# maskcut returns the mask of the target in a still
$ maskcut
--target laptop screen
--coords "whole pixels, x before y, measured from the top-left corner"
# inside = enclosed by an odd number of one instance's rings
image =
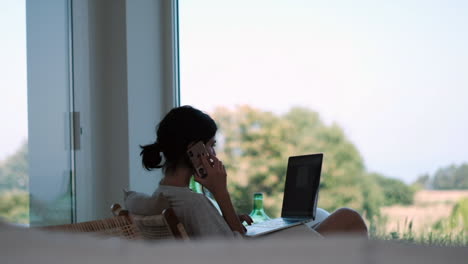
[[[316,209],[318,189],[320,181],[321,170],[322,166],[323,154],[316,154],[300,156],[294,156],[289,158],[285,184],[282,211],[281,217],[308,217],[315,218],[315,213]]]

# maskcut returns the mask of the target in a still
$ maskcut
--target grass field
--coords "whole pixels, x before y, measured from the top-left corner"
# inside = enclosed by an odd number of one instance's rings
[[[450,227],[449,223],[452,215],[453,210],[456,204],[462,200],[468,198],[468,191],[441,191],[423,190],[416,193],[414,203],[410,206],[397,206],[385,207],[381,209],[381,218],[370,224],[371,237],[382,239],[394,239],[426,244],[468,246],[468,233],[465,226],[461,225],[457,227]],[[438,222],[439,227],[435,227]]]

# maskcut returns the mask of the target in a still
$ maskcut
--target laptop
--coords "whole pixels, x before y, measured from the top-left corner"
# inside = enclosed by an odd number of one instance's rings
[[[246,236],[253,237],[263,235],[283,229],[302,224],[312,220],[315,220],[321,171],[323,159],[323,153],[289,157],[283,199],[281,217],[265,221],[261,223],[248,226]]]

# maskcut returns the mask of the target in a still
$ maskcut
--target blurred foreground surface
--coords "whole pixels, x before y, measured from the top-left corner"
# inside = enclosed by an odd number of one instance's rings
[[[351,237],[340,237],[325,239],[315,238],[305,235],[293,236],[281,239],[243,240],[214,240],[183,242],[170,241],[154,243],[134,242],[117,239],[106,239],[76,234],[47,233],[35,230],[4,225],[0,225],[0,254],[2,258],[2,263],[45,263],[49,264],[60,263],[141,263],[259,263],[352,263],[465,263],[468,256],[468,247],[432,247],[400,243],[369,240]]]

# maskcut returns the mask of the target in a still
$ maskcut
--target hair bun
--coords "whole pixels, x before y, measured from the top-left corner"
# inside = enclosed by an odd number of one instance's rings
[[[161,154],[161,148],[159,143],[155,141],[155,143],[143,146],[140,146],[142,150],[141,149],[140,156],[142,157],[142,161],[143,167],[144,167],[148,170],[150,170],[163,167],[160,164],[162,160]]]
[[[151,150],[154,151],[161,152],[161,146],[159,142],[156,142],[147,146],[150,146]]]

